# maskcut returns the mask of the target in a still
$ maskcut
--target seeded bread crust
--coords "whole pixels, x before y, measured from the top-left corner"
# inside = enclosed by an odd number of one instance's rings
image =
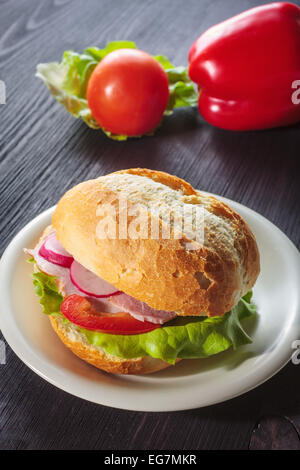
[[[239,300],[254,284],[260,271],[259,254],[255,238],[246,222],[230,207],[214,197],[202,193],[192,188],[190,184],[179,178],[162,172],[143,169],[128,169],[81,183],[67,192],[59,202],[52,218],[52,225],[56,229],[58,238],[67,251],[81,264],[119,289],[156,309],[174,311],[179,315],[200,315],[211,316],[222,315],[236,305]],[[102,239],[97,236],[97,226],[102,217],[98,215],[100,209],[106,204],[114,204],[118,231],[121,218],[117,201],[120,195],[125,198],[129,208],[142,203],[148,219],[155,218],[154,208],[159,207],[165,216],[180,210],[190,204],[204,209],[205,235],[203,243],[196,243],[194,250],[185,248],[191,240],[184,234],[181,239],[147,238],[129,239]],[[159,218],[160,228],[166,223]],[[173,233],[175,229],[172,225],[169,232]],[[133,219],[128,218],[128,226]]]

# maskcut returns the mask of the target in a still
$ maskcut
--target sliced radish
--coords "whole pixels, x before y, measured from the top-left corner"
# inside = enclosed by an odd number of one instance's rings
[[[55,233],[51,233],[46,239],[42,245],[39,251],[39,255],[44,258],[48,261],[63,267],[70,267],[73,261],[73,257],[67,252],[58,240]]]
[[[70,268],[70,278],[72,282],[80,291],[89,296],[99,298],[104,298],[113,296],[121,294],[122,292],[115,289],[115,287],[110,284],[96,275],[74,260]]]

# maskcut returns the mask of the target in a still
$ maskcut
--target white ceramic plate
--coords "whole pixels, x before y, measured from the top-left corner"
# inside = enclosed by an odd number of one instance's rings
[[[49,225],[53,208],[49,209],[30,222],[12,241],[3,255],[0,266],[1,305],[0,318],[0,326],[5,339],[22,361],[43,378],[58,387],[74,395],[99,404],[125,409],[141,411],[171,411],[201,407],[224,401],[244,393],[265,381],[282,368],[289,360],[293,351],[292,344],[294,340],[300,339],[300,306],[299,297],[300,275],[300,256],[298,251],[285,235],[268,220],[251,210],[235,202],[220,197],[245,218],[256,236],[261,256],[261,273],[254,289],[254,300],[258,307],[258,320],[247,325],[254,342],[250,345],[241,347],[236,351],[229,350],[208,359],[186,360],[173,367],[148,376],[118,376],[102,372],[80,360],[67,349],[53,331],[47,316],[43,315],[37,298],[34,293],[31,278],[32,266],[24,261],[23,247],[33,247],[45,226]]]

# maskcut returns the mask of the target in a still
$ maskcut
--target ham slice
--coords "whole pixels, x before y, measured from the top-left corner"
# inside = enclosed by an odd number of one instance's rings
[[[156,310],[150,307],[145,303],[138,300],[124,293],[107,298],[99,299],[93,298],[92,302],[99,311],[107,313],[112,313],[127,312],[135,318],[141,321],[146,321],[158,324],[162,324],[169,321],[177,316],[175,312],[160,310]],[[82,296],[89,297],[77,288],[72,282],[70,276],[70,269],[67,267],[63,267],[53,263],[40,256],[39,251],[44,241],[52,232],[56,232],[52,230],[47,233],[39,242],[34,249],[25,249],[24,252],[33,257],[40,271],[44,272],[46,274],[56,277],[60,291],[64,297],[74,294]]]
[[[156,310],[152,308],[145,303],[138,300],[124,293],[121,294],[108,299],[122,311],[128,312],[135,318],[141,321],[146,321],[151,322],[157,324],[162,324],[169,321],[177,316],[174,311]]]

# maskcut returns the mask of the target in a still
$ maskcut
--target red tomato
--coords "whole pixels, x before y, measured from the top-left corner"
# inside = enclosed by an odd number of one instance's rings
[[[114,134],[120,134],[130,136],[136,136],[144,134],[154,129],[159,123],[167,106],[169,95],[169,91],[167,74],[157,60],[143,51],[132,49],[121,49],[109,53],[96,67],[89,80],[87,91],[87,100],[93,116],[101,127]]]
[[[61,304],[61,311],[66,318],[71,322],[77,325],[90,330],[102,331],[104,333],[128,335],[148,332],[160,327],[159,325],[148,322],[143,322],[135,319],[130,314],[121,312],[117,314],[108,314],[97,311],[89,301],[84,297],[74,294],[67,297]]]

